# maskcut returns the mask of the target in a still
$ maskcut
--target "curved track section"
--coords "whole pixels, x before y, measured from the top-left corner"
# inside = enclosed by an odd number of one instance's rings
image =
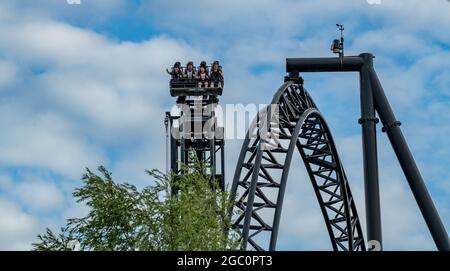
[[[242,238],[243,249],[258,250],[275,250],[285,190],[292,159],[294,152],[298,150],[304,163],[319,203],[331,241],[333,249],[346,251],[365,250],[365,246],[360,223],[352,195],[330,131],[324,119],[311,98],[303,86],[292,82],[287,82],[280,87],[272,101],[271,106],[259,113],[252,123],[243,144],[236,169],[231,192],[236,201],[233,223]]]

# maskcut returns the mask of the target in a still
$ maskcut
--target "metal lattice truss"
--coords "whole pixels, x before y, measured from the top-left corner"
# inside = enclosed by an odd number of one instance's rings
[[[259,113],[253,122],[248,132],[239,157],[231,191],[236,203],[233,221],[236,230],[241,234],[243,249],[266,250],[275,250],[285,190],[291,163],[296,148],[299,152],[304,163],[319,203],[334,250],[352,251],[357,250],[365,250],[365,246],[360,223],[352,195],[332,137],[326,122],[303,86],[292,82],[283,84],[273,98],[271,106]]]

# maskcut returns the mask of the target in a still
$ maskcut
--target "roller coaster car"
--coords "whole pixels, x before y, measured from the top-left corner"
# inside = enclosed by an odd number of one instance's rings
[[[224,83],[222,78],[221,82],[222,87],[198,87],[198,80],[192,79],[181,78],[179,79],[172,79],[170,82],[170,93],[172,97],[187,96],[202,96],[206,95],[217,96],[221,96],[223,91],[223,87]],[[210,71],[210,67],[209,66],[205,67],[208,74]],[[186,71],[186,67],[181,67],[182,71]],[[222,66],[219,66],[220,71],[222,68]]]

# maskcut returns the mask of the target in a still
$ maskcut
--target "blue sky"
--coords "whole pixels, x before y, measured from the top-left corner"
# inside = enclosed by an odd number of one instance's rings
[[[32,1],[5,0],[0,3],[0,160],[0,249],[29,249],[36,235],[49,226],[55,229],[67,218],[84,214],[87,208],[75,204],[71,196],[72,189],[80,185],[80,178],[84,168],[105,165],[117,180],[130,182],[142,187],[153,182],[144,173],[145,169],[164,168],[164,138],[163,115],[175,101],[168,94],[165,68],[177,61],[221,60],[228,85],[220,102],[232,104],[268,103],[283,79],[285,57],[330,56],[329,44],[338,34],[335,23],[346,25],[346,54],[372,53],[376,54],[375,65],[398,119],[402,121],[404,132],[447,229],[450,229],[450,174],[448,170],[450,145],[450,69],[450,3],[444,0],[408,1],[381,0],[380,5],[370,5],[364,0],[333,1],[329,0],[169,1],[82,0],[81,5],[68,5],[65,0]],[[360,130],[357,120],[359,116],[358,77],[354,74],[304,74],[305,84],[331,126],[362,216],[364,219]],[[382,196],[383,230],[386,248],[404,250],[435,249],[386,137],[379,132],[380,177]],[[283,213],[279,249],[328,250],[330,246],[320,212],[300,161],[296,162],[289,183]],[[232,176],[240,144],[237,139],[227,142],[227,175]]]

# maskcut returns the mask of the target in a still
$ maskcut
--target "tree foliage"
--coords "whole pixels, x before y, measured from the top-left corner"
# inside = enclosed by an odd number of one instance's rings
[[[78,203],[85,203],[89,208],[89,212],[85,217],[68,219],[66,226],[61,228],[60,232],[56,234],[49,229],[43,234],[38,235],[38,242],[33,244],[33,250],[72,250],[76,248],[80,250],[129,250],[152,251],[179,250],[218,250],[235,249],[239,247],[237,235],[230,228],[232,202],[229,199],[229,194],[221,190],[203,174],[204,167],[201,163],[189,168],[185,167],[181,175],[166,175],[157,170],[147,171],[155,180],[155,184],[140,190],[128,183],[118,183],[114,181],[111,174],[103,167],[98,167],[99,175],[87,169],[82,179],[83,186],[75,190],[73,194]],[[178,193],[172,193],[172,188],[176,185]]]

